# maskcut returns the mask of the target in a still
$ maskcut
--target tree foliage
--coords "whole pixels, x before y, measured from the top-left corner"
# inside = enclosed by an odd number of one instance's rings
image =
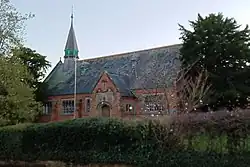
[[[10,58],[2,57],[0,59],[0,83],[1,87],[0,102],[0,119],[5,121],[9,124],[15,124],[20,122],[33,121],[36,117],[39,112],[39,104],[34,99],[33,92],[33,88],[29,87],[25,80],[32,78],[29,73],[26,67],[22,65],[20,61],[13,57]]]
[[[31,14],[22,14],[16,10],[16,8],[11,4],[10,0],[0,0],[0,55],[4,55],[8,53],[14,45],[15,46],[22,44],[24,30],[25,28],[25,24],[24,26],[25,21],[35,16]]]
[[[35,70],[41,76],[38,64],[32,67],[33,71],[30,70],[29,66],[26,67],[21,59],[16,56],[11,56],[11,50],[15,47],[21,47],[23,38],[23,34],[25,29],[25,21],[33,17],[33,15],[29,14],[22,14],[16,10],[16,8],[11,4],[10,0],[0,0],[0,66],[0,124],[3,125],[3,121],[6,124],[15,124],[20,122],[33,121],[36,117],[40,111],[40,104],[35,101],[34,96],[34,92],[37,88],[31,84],[36,83],[37,76],[33,76]],[[29,60],[31,60],[37,57],[33,57]]]
[[[49,67],[51,66],[49,61],[46,60],[46,56],[44,56],[36,52],[36,51],[26,47],[21,47],[13,50],[13,56],[19,59],[28,69],[32,77],[33,78],[27,78],[27,82],[30,86],[30,87],[34,88],[35,97],[37,101],[41,101],[44,99],[45,93],[43,88],[46,86],[41,81],[45,76],[46,72]]]
[[[188,70],[187,75],[195,77],[199,71],[206,70],[208,73],[208,81],[210,82],[213,93],[207,102],[212,108],[225,107],[231,109],[235,107],[246,107],[248,101],[247,99],[250,94],[250,67],[248,63],[250,62],[250,52],[249,45],[250,39],[248,25],[243,30],[235,19],[225,17],[221,13],[217,14],[211,14],[203,18],[200,14],[196,21],[190,21],[191,30],[186,29],[184,26],[180,25],[181,37],[179,38],[183,41],[183,45],[180,51],[181,53],[182,68],[190,67]]]

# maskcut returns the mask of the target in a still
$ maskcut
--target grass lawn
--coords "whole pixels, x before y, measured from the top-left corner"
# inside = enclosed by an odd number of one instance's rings
[[[207,135],[196,135],[198,136],[194,136],[191,140],[189,139],[184,139],[184,141],[183,141],[186,147],[193,148],[194,150],[201,151],[214,151],[220,153],[228,153],[229,150],[228,145],[232,145],[230,143],[230,141],[228,141],[228,137],[224,135],[225,136],[220,136],[212,138]],[[239,142],[237,148],[241,150],[239,151],[250,151],[250,135],[249,137],[241,141],[238,140],[237,142]]]

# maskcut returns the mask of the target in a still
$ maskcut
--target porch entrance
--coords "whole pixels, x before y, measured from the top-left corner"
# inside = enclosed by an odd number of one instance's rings
[[[104,104],[103,106],[102,104],[101,111],[101,115],[104,117],[110,117],[110,106],[106,104]]]

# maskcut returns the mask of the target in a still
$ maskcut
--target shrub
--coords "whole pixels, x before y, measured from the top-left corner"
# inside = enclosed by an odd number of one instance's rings
[[[185,142],[180,139],[179,135],[172,126],[167,126],[156,121],[151,121],[129,122],[116,119],[96,118],[88,118],[84,119],[78,119],[52,123],[28,125],[21,128],[7,127],[9,128],[0,128],[0,159],[4,160],[9,159],[13,160],[34,161],[38,160],[43,161],[60,161],[68,163],[81,164],[123,164],[139,166],[198,166],[202,164],[205,166],[235,166],[250,163],[250,161],[248,153],[242,153],[237,156],[225,153],[221,154],[211,151],[197,151],[193,148],[188,147],[184,147]]]
[[[207,149],[214,149],[214,146],[218,146],[222,148],[215,148],[219,151],[235,153],[249,151],[249,147],[250,139],[248,134],[250,133],[250,114],[249,110],[241,110],[232,112],[221,111],[210,113],[199,113],[183,114],[176,116],[176,115],[171,118],[172,124],[176,127],[182,127],[178,129],[179,133],[184,134],[186,139],[188,138],[189,143],[193,148],[193,145],[194,137],[199,143],[201,138],[206,138],[207,143]],[[197,142],[194,143],[197,144]]]
[[[79,119],[56,123],[35,125],[28,127],[24,133],[23,140],[23,152],[26,156],[25,159],[33,160],[35,159],[48,160],[46,159],[55,160],[68,161],[86,163],[86,159],[95,164],[97,160],[103,163],[107,162],[136,163],[138,162],[143,163],[151,157],[152,158],[157,155],[156,150],[162,150],[159,144],[163,139],[156,135],[155,130],[164,128],[159,125],[148,122],[137,124],[139,123],[128,123],[124,121],[114,119],[90,118],[86,119]],[[164,147],[169,151],[176,149],[177,143],[176,145],[177,140],[173,137],[169,137],[167,143],[170,143]],[[173,134],[169,134],[169,136],[173,136]]]
[[[9,159],[10,160],[18,158],[20,158],[22,154],[22,147],[23,131],[31,124],[19,124],[15,125],[3,127],[0,128],[0,153],[0,159],[5,159],[5,160]]]

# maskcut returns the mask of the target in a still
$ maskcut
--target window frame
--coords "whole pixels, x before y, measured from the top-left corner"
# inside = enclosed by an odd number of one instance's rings
[[[129,103],[125,104],[125,112],[128,113],[134,113],[135,109],[133,104]],[[132,107],[132,110],[131,110],[128,108]]]
[[[84,108],[84,112],[86,113],[90,113],[91,111],[92,98],[90,97],[86,97],[84,103],[85,107]],[[89,109],[87,109],[88,107],[87,106],[87,102],[89,99]]]
[[[53,111],[53,102],[52,101],[49,101],[45,102],[45,103],[43,107],[43,115],[51,115]],[[48,104],[48,103],[52,105],[51,106],[49,105]]]
[[[155,96],[157,98],[161,96],[163,96],[162,98],[164,98],[164,95],[163,93],[160,93],[156,95],[154,94],[149,94],[145,95],[144,100],[144,110],[143,112],[149,113],[164,112],[165,108],[165,104],[164,104],[160,102],[156,102],[158,101],[154,99],[152,100],[148,100],[152,97],[149,96]]]
[[[62,99],[61,101],[62,113],[61,111],[62,115],[73,115],[75,111],[75,104],[74,106],[75,100],[73,99]],[[67,101],[73,102],[73,104],[72,102],[73,106],[67,108],[73,108],[73,112],[65,112],[65,110],[64,103]]]

